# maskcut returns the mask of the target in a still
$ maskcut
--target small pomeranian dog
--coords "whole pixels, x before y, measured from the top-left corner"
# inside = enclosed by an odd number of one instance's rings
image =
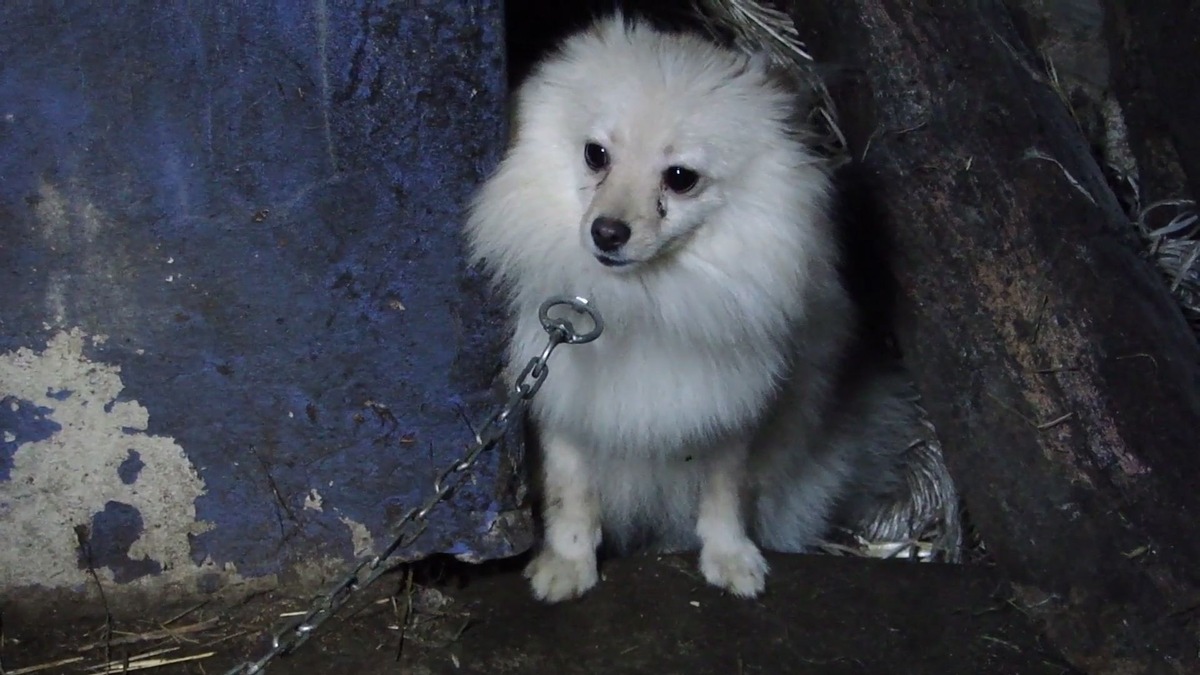
[[[663,31],[641,20],[614,15],[571,37],[535,69],[517,93],[515,134],[505,158],[472,203],[465,231],[470,257],[496,281],[511,314],[510,370],[518,370],[545,345],[537,309],[549,295],[585,296],[605,318],[605,333],[593,343],[559,350],[529,411],[540,438],[542,543],[526,572],[536,597],[550,603],[581,595],[598,582],[597,549],[678,551],[699,549],[699,568],[708,582],[743,597],[759,595],[768,571],[761,549],[791,552],[810,551],[833,524],[854,518],[896,490],[899,459],[916,421],[902,374],[856,347],[857,313],[843,282],[827,170],[803,141],[801,98],[761,61],[688,33]]]

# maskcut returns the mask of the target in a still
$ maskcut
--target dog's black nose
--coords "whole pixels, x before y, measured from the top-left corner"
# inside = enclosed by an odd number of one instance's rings
[[[593,240],[598,249],[605,252],[614,252],[627,242],[631,235],[631,229],[626,223],[618,219],[602,216],[595,219],[590,227]]]

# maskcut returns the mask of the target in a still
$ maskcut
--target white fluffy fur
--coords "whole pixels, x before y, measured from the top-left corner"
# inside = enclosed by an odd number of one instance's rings
[[[469,248],[505,291],[514,326],[509,365],[518,371],[545,343],[536,308],[548,295],[586,296],[605,317],[606,331],[595,343],[558,349],[550,363],[551,373],[531,407],[542,444],[545,536],[541,550],[527,570],[537,596],[551,602],[579,595],[597,582],[596,550],[602,539],[626,551],[647,535],[657,548],[700,548],[700,568],[709,582],[746,597],[762,591],[767,567],[757,546],[796,552],[810,548],[851,493],[886,485],[891,428],[908,421],[896,381],[872,377],[853,388],[839,384],[855,314],[836,270],[838,252],[828,213],[829,179],[792,127],[797,99],[768,75],[763,64],[691,35],[664,33],[617,15],[570,39],[536,70],[519,92],[514,140],[500,167],[476,195],[466,229]],[[633,234],[618,255],[630,265],[609,268],[598,261],[589,228],[598,215],[629,222]],[[663,187],[661,172],[671,165],[687,166],[703,177],[694,191],[678,196]],[[588,141],[605,145],[612,162],[607,170],[593,173],[583,159]]]

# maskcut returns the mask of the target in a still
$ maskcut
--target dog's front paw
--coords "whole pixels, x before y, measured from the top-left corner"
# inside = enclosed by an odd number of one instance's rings
[[[598,582],[597,560],[594,554],[578,558],[570,558],[564,557],[547,548],[540,552],[525,569],[524,576],[530,580],[534,595],[537,599],[552,603],[578,597],[591,588]]]
[[[768,565],[757,547],[748,539],[734,546],[717,548],[710,546],[703,546],[700,557],[700,569],[704,577],[710,584],[723,588],[740,597],[755,597],[765,588],[765,577],[768,571]]]

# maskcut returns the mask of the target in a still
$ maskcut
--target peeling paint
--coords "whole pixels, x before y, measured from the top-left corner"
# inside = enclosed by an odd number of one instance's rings
[[[52,410],[11,395],[5,395],[0,401],[0,430],[3,430],[3,441],[0,445],[0,480],[10,480],[13,460],[19,445],[46,439],[61,430],[61,426],[48,417]]]
[[[57,332],[41,352],[25,348],[0,355],[0,380],[6,400],[22,400],[47,411],[46,419],[59,427],[46,437],[23,442],[18,432],[11,460],[11,479],[0,483],[0,573],[0,588],[33,585],[72,587],[88,582],[87,564],[81,566],[79,525],[89,528],[93,552],[117,544],[97,539],[107,533],[94,531],[96,522],[112,524],[100,514],[119,512],[137,525],[138,532],[121,531],[131,539],[112,551],[98,565],[120,556],[141,566],[123,571],[102,567],[96,571],[111,580],[127,579],[162,570],[173,576],[200,569],[190,561],[188,537],[208,530],[209,524],[196,521],[194,500],[205,492],[204,484],[182,449],[172,438],[146,434],[149,412],[136,401],[120,399],[123,386],[119,366],[90,361],[83,355],[85,341],[92,341],[81,330]],[[122,481],[122,467],[133,457],[141,466],[134,481]],[[63,397],[56,393],[70,390],[74,394]]]
[[[90,526],[75,526],[75,532],[79,542],[78,556],[80,569],[107,568],[117,583],[126,583],[145,576],[161,573],[162,565],[145,554],[137,558],[131,556],[133,545],[144,530],[145,522],[137,508],[121,502],[109,501],[103,510],[94,516]]]
[[[323,498],[316,488],[311,488],[304,501],[304,510],[311,510],[319,512],[323,512]]]
[[[355,557],[363,557],[374,552],[374,540],[368,528],[363,524],[342,515],[339,520],[349,529]]]
[[[118,466],[118,475],[123,483],[128,484],[134,483],[137,479],[141,470],[145,467],[145,463],[141,461],[139,453],[133,449],[129,449],[127,458]]]

